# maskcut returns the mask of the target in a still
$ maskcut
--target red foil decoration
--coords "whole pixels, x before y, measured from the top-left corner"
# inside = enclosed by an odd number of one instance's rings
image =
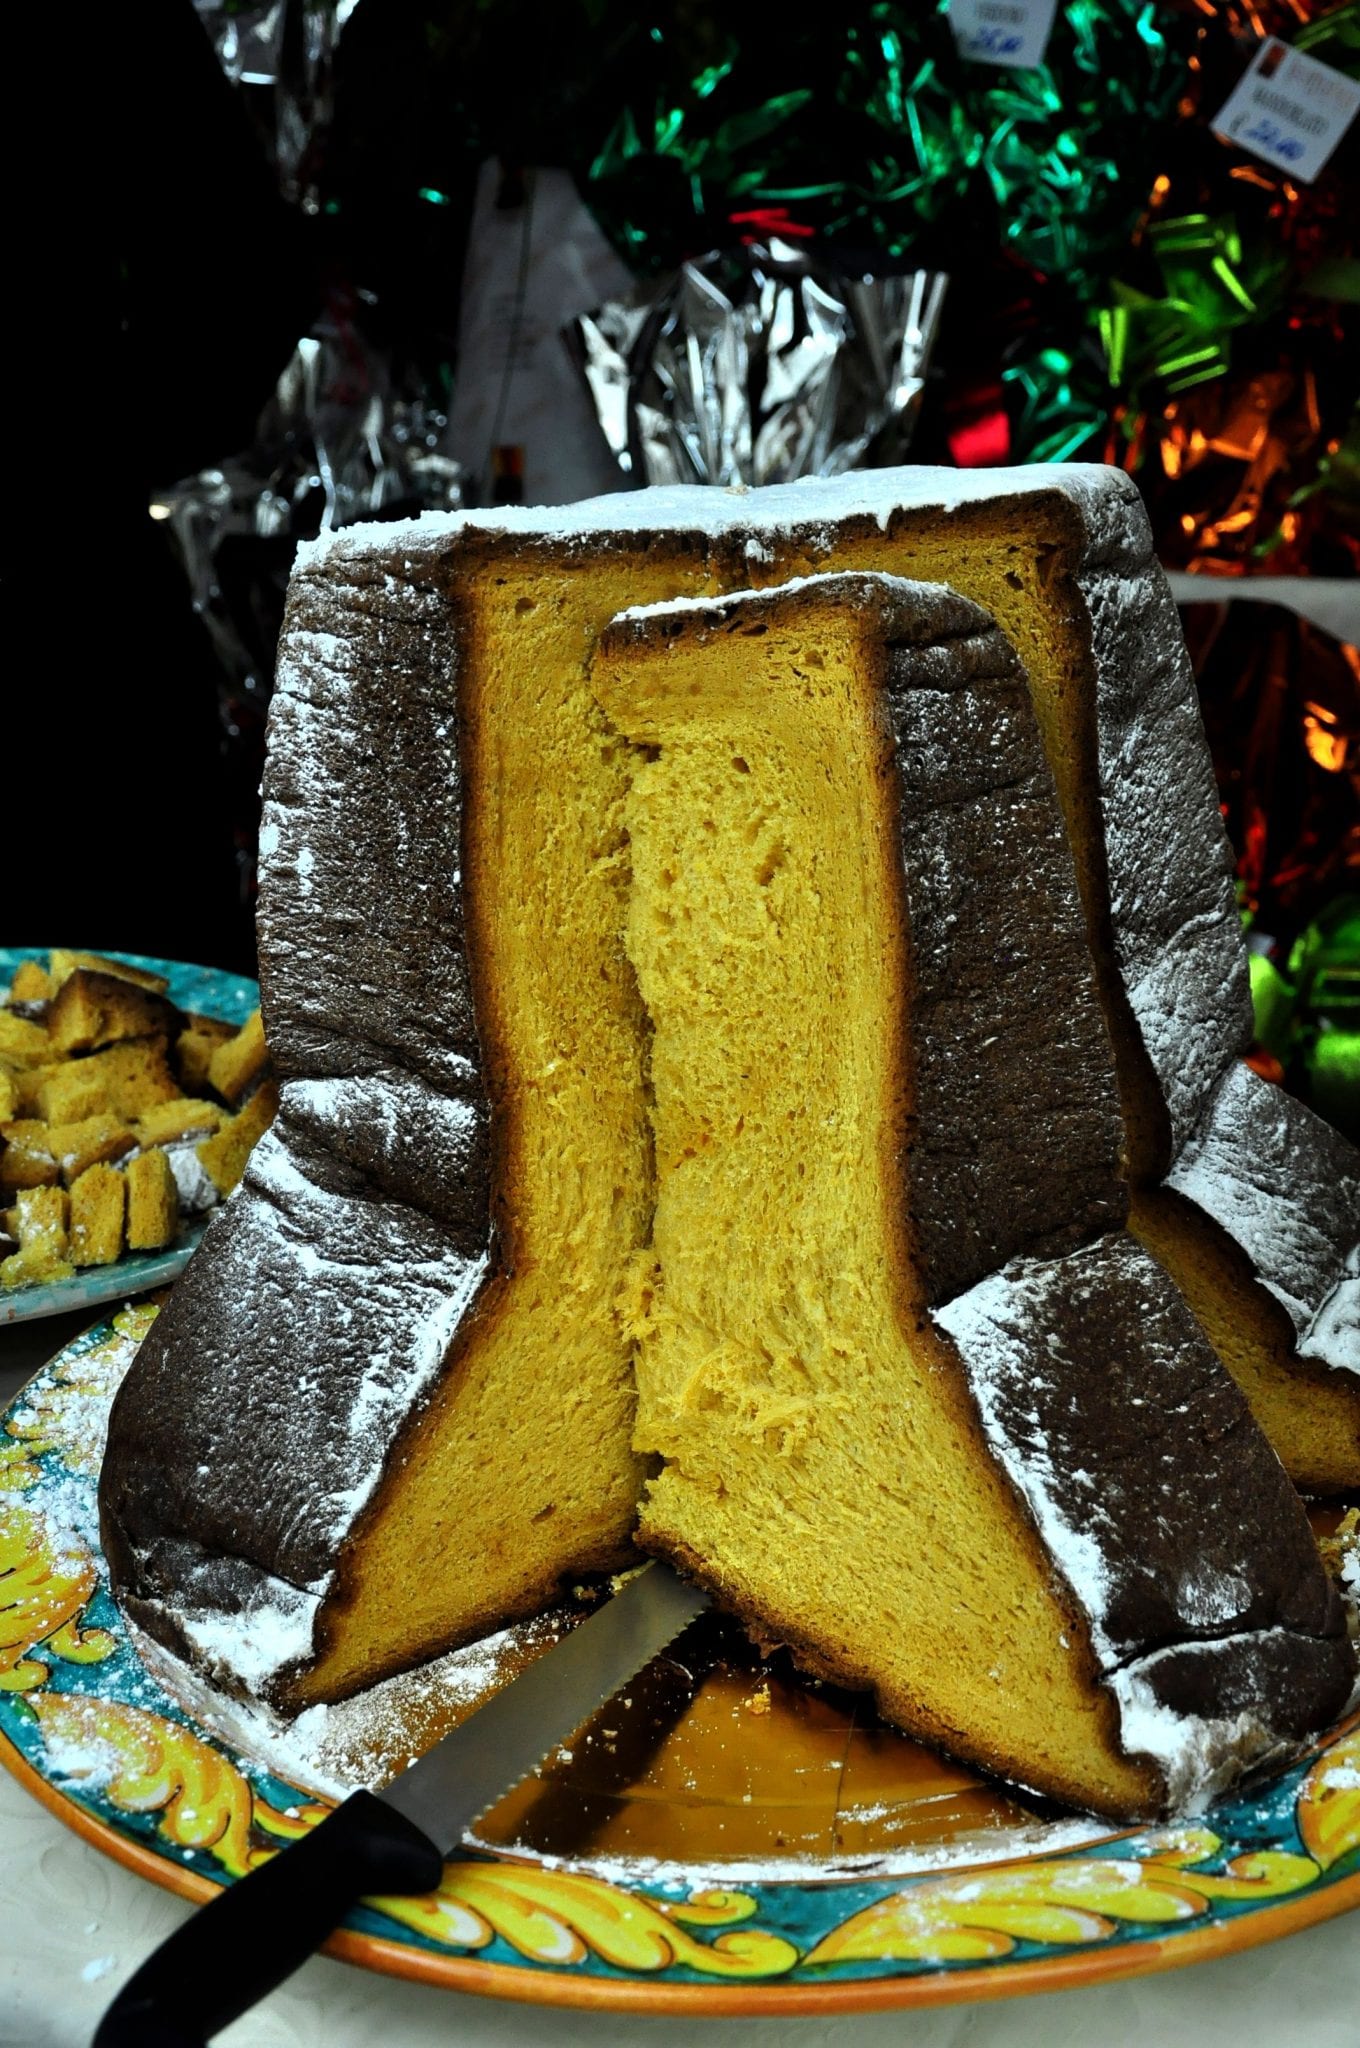
[[[1183,607],[1183,616],[1246,904],[1283,954],[1328,902],[1341,892],[1360,888],[1360,650],[1342,643],[1280,607],[1209,602]]]

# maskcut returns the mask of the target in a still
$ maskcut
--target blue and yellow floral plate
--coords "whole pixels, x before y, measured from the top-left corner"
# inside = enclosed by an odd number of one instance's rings
[[[0,1325],[96,1307],[167,1284],[182,1270],[203,1234],[203,1222],[189,1224],[173,1246],[164,1251],[126,1256],[110,1267],[89,1268],[57,1283],[0,1292]],[[104,956],[168,978],[170,999],[180,1008],[243,1025],[260,1000],[256,982],[219,970],[135,955],[108,953]],[[17,966],[28,959],[46,965],[47,948],[0,947],[0,991],[8,987]]]
[[[1188,1824],[1112,1833],[1026,1806],[866,1717],[862,1702],[761,1665],[722,1624],[701,1623],[565,1752],[495,1810],[429,1898],[369,1900],[331,1941],[332,1952],[377,1970],[520,2000],[656,2012],[793,2016],[1005,1996],[1177,1966],[1267,1941],[1360,1904],[1360,1717],[1354,1717],[1304,1762]],[[308,1830],[328,1809],[314,1772],[287,1772],[270,1746],[212,1731],[164,1690],[111,1599],[97,1534],[96,1485],[109,1403],[156,1311],[142,1303],[78,1337],[0,1414],[0,1757],[40,1800],[101,1850],[182,1896],[202,1901]],[[356,1775],[371,1775],[384,1743],[394,1763],[470,1710],[535,1644],[531,1628],[516,1648],[477,1646],[393,1686],[381,1713],[334,1709]]]

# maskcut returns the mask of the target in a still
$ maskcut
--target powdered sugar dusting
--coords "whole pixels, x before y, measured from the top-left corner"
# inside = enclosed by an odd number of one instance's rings
[[[149,1673],[200,1725],[228,1743],[252,1765],[328,1798],[340,1799],[359,1787],[374,1789],[387,1782],[430,1741],[430,1726],[444,1733],[501,1687],[536,1651],[558,1640],[561,1622],[548,1614],[496,1633],[334,1704],[312,1706],[288,1721],[259,1701],[219,1689],[209,1678],[139,1629],[130,1631],[139,1656]]]
[[[219,1193],[199,1158],[196,1143],[165,1145],[164,1152],[175,1180],[179,1205],[186,1214],[200,1214],[218,1205]]]
[[[201,1658],[206,1672],[228,1675],[232,1681],[255,1691],[313,1654],[316,1618],[321,1604],[320,1596],[261,1574],[261,1582],[249,1604],[240,1613],[180,1606],[175,1617],[185,1638]]]
[[[1036,1407],[1022,1409],[1023,1435],[1017,1436],[1013,1417],[1003,1412],[1003,1398],[1034,1364],[1034,1348],[1029,1326],[1035,1303],[1051,1290],[1051,1268],[1045,1263],[1019,1260],[934,1312],[933,1320],[953,1339],[965,1364],[987,1439],[1025,1498],[1047,1549],[1090,1620],[1094,1647],[1104,1663],[1115,1659],[1103,1626],[1110,1595],[1109,1554],[1090,1527],[1078,1526],[1071,1509],[1070,1479],[1064,1473],[1061,1493],[1051,1447]],[[1092,1486],[1089,1507],[1092,1518],[1099,1514],[1099,1497]]]
[[[1130,1005],[1169,1111],[1174,1150],[1186,1138],[1224,1069],[1251,1039],[1251,1006],[1246,953],[1236,910],[1231,860],[1189,658],[1165,578],[1152,558],[1145,514],[1138,503],[1106,507],[1101,522],[1122,537],[1118,560],[1082,571],[1078,580],[1090,619],[1094,663],[1097,764],[1114,952]]]
[[[894,575],[871,571],[845,571],[789,578],[771,589],[741,589],[716,595],[675,598],[624,608],[611,623],[615,626],[635,625],[670,618],[721,617],[734,610],[784,604],[788,599],[806,593],[833,600],[838,595],[850,600],[866,589],[901,599],[905,608],[915,607],[927,591],[938,599],[947,597],[950,609],[980,631],[987,630],[993,622],[983,608],[942,585],[927,585]]]
[[[1299,1342],[1300,1355],[1360,1373],[1360,1248],[1359,1244],[1348,1256],[1344,1274],[1325,1298]]]
[[[1256,1509],[1244,1520],[1236,1495],[1245,1480],[1244,1406],[1161,1270],[1126,1235],[1101,1241],[1056,1261],[1017,1260],[933,1314],[956,1345],[991,1451],[1026,1503],[1046,1551],[1086,1618],[1093,1655],[1120,1710],[1122,1747],[1160,1765],[1173,1809],[1200,1807],[1248,1767],[1294,1745],[1300,1702],[1286,1698],[1292,1658],[1330,1653],[1275,1617],[1293,1596],[1287,1582],[1263,1597],[1262,1529],[1280,1543],[1300,1540],[1263,1498],[1275,1464],[1252,1467]]]
[[[1344,1139],[1295,1099],[1239,1062],[1228,1071],[1167,1178],[1168,1185],[1209,1214],[1247,1252],[1260,1279],[1287,1311],[1296,1329],[1300,1353],[1334,1367],[1360,1373],[1360,1157]]]
[[[97,1478],[103,1454],[111,1405],[151,1321],[153,1312],[144,1307],[119,1311],[109,1334],[95,1345],[40,1373],[24,1390],[24,1406],[11,1413],[7,1429],[11,1437],[57,1447],[68,1470],[90,1480]],[[86,1539],[97,1537],[97,1515],[85,1491],[73,1483],[61,1491],[48,1482],[43,1497],[51,1509],[63,1504],[75,1527],[77,1516]]]
[[[562,541],[597,533],[649,535],[663,526],[716,538],[753,529],[760,537],[868,517],[885,529],[895,511],[926,504],[948,511],[1002,494],[1061,493],[1089,508],[1117,501],[1138,503],[1135,487],[1119,472],[1098,465],[1056,464],[1006,469],[971,470],[923,465],[856,472],[834,478],[805,478],[751,492],[744,488],[695,485],[656,486],[637,492],[613,494],[562,507],[500,507],[422,516],[408,523],[354,525],[299,545],[297,567],[305,573],[340,551],[349,560],[369,552],[387,557],[397,544],[414,556],[435,551],[461,536],[510,535]]]
[[[1259,1768],[1290,1753],[1297,1745],[1281,1739],[1266,1714],[1248,1710],[1229,1717],[1190,1717],[1171,1708],[1158,1698],[1153,1681],[1158,1669],[1175,1651],[1157,1651],[1111,1674],[1108,1681],[1119,1705],[1123,1746],[1127,1752],[1152,1757],[1163,1770],[1171,1809],[1182,1816],[1197,1814],[1240,1778],[1246,1761]],[[1210,1656],[1229,1652],[1241,1639],[1232,1638],[1223,1643],[1206,1643],[1201,1652]]]
[[[862,1852],[732,1857],[721,1860],[691,1856],[683,1859],[640,1855],[597,1855],[586,1852],[569,1860],[548,1855],[537,1858],[547,1867],[569,1867],[621,1886],[644,1883],[688,1894],[701,1885],[730,1886],[855,1876],[864,1878],[909,1876],[994,1863],[1001,1854],[1009,1864],[1061,1853],[1108,1839],[1108,1825],[1083,1816],[1060,1821],[1007,1828],[1004,1832],[968,1831],[915,1848],[897,1847]],[[889,1808],[848,1809],[836,1817],[850,1823],[874,1823],[890,1818]]]
[[[550,1613],[488,1637],[334,1705],[312,1707],[288,1723],[256,1701],[245,1701],[217,1690],[198,1672],[138,1630],[131,1635],[148,1673],[204,1728],[232,1747],[249,1773],[262,1770],[324,1798],[338,1800],[359,1787],[377,1789],[427,1746],[431,1725],[445,1732],[492,1695],[534,1655],[560,1638],[562,1617]],[[469,1830],[468,1842],[494,1851],[509,1848],[546,1866],[579,1868],[608,1882],[674,1885],[687,1891],[699,1884],[770,1882],[834,1874],[903,1875],[993,1861],[1003,1852],[1008,1860],[1050,1854],[1101,1840],[1108,1830],[1100,1821],[1075,1816],[1059,1821],[961,1833],[940,1841],[836,1855],[808,1852],[706,1860],[581,1852],[565,1859],[492,1834],[483,1824]],[[837,1812],[836,1822],[861,1827],[890,1827],[896,1807],[850,1806]]]

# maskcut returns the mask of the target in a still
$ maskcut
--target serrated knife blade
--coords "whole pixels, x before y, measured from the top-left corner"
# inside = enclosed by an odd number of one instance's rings
[[[617,1593],[377,1794],[379,1799],[417,1825],[447,1853],[457,1845],[468,1827],[573,1734],[710,1604],[707,1594],[681,1580],[668,1566],[655,1561],[629,1579]]]
[[[653,1562],[627,1581],[614,1596],[517,1676],[378,1794],[358,1790],[293,1844],[263,1861],[175,1930],[120,1990],[97,2029],[93,2048],[199,2048],[298,1968],[358,1902],[436,1891],[442,1880],[446,1855],[458,1845],[467,1827],[580,1727],[709,1605],[708,1595],[684,1583],[665,1565]]]

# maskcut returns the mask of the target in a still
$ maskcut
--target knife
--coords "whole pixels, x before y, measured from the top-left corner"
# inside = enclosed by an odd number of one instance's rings
[[[122,1989],[101,2020],[92,2048],[198,2048],[255,2004],[303,1963],[364,1895],[421,1894],[438,1889],[445,1861],[471,1824],[581,1726],[709,1605],[707,1594],[687,1584],[662,1563],[651,1563],[624,1584],[621,1590],[379,1792],[354,1792],[311,1832],[217,1895],[164,1941]]]

